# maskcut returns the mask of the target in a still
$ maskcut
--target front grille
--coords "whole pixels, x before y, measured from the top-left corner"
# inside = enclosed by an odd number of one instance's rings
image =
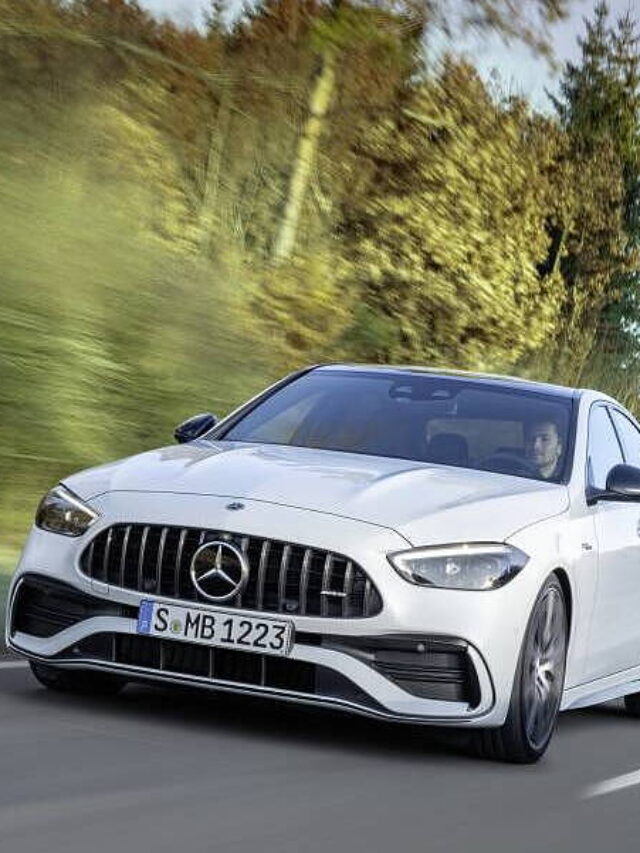
[[[194,588],[190,575],[190,565],[195,552],[203,543],[221,539],[231,542],[244,552],[250,567],[249,580],[243,592],[222,606],[310,616],[356,618],[376,615],[382,608],[382,600],[374,585],[361,568],[345,556],[296,544],[220,531],[154,525],[120,524],[103,530],[89,544],[81,556],[81,570],[91,578],[115,586],[147,594],[212,604]]]
[[[25,575],[17,591],[12,610],[12,618],[11,633],[18,631],[37,637],[48,638],[86,619],[97,616],[118,616],[128,618],[137,618],[137,608],[111,602],[91,596],[61,581],[33,574]]]

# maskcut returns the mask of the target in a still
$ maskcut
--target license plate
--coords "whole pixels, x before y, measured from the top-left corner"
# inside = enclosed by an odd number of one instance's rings
[[[292,622],[263,618],[256,618],[216,609],[207,610],[173,605],[151,600],[143,600],[140,606],[137,628],[139,634],[220,647],[231,648],[279,656],[288,656],[293,642],[293,626]]]

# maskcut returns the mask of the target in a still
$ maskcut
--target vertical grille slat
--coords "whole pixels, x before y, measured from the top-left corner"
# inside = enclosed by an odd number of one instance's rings
[[[142,537],[139,551],[137,580],[138,584],[137,589],[143,592],[144,588],[144,561],[147,541],[149,530],[149,526],[145,526],[142,533]]]
[[[125,529],[123,542],[121,550],[119,573],[119,585],[124,588],[125,585],[125,572],[127,552],[129,540],[131,532],[131,525],[127,525]]]
[[[174,567],[174,590],[173,594],[176,598],[180,596],[180,582],[181,564],[187,530],[183,528],[180,532],[179,543],[176,552],[176,557]]]
[[[168,529],[167,527],[163,527],[160,537],[158,548],[156,563],[155,586],[155,593],[160,595],[161,589],[162,567]]]
[[[93,539],[88,547],[87,551],[88,557],[88,561],[89,565],[93,565],[96,539]]]
[[[102,574],[101,580],[107,582],[108,580],[109,559],[113,540],[114,527],[113,527],[108,530],[103,559]]]
[[[265,540],[262,546],[258,572],[256,603],[256,609],[262,610],[264,605],[264,591],[266,571],[271,544],[270,540]]]
[[[364,599],[363,605],[364,615],[368,616],[370,612],[371,604],[372,585],[368,578],[367,578],[365,582]]]
[[[327,595],[331,588],[331,577],[333,566],[333,555],[329,552],[326,556],[324,566],[322,579],[321,598],[321,616],[327,616],[329,612],[329,595]]]
[[[293,613],[312,617],[357,618],[376,615],[382,608],[382,601],[375,586],[358,564],[343,555],[298,544],[254,537],[241,533],[164,525],[118,524],[100,531],[87,545],[80,558],[81,571],[90,578],[106,581],[120,588],[187,601],[195,601],[215,607],[215,601],[206,599],[197,592],[189,576],[194,553],[205,543],[220,539],[235,545],[244,555],[249,565],[249,580],[243,590],[230,601],[221,602],[220,606],[275,613]],[[212,658],[211,667],[217,666]]]
[[[250,542],[249,537],[244,536],[241,541],[241,550],[245,557],[249,556],[248,555],[249,543]],[[234,601],[235,606],[241,609],[242,603],[242,591],[236,597]]]
[[[349,560],[346,567],[343,588],[342,610],[341,615],[345,618],[349,616],[349,604],[351,599],[353,584],[353,566],[352,561]]]
[[[309,569],[313,555],[313,550],[308,547],[305,551],[302,564],[300,577],[299,596],[299,611],[301,615],[305,615],[307,611],[307,597],[309,577]]]
[[[278,579],[278,611],[282,612],[285,608],[287,575],[289,560],[291,552],[291,546],[287,543],[283,548]]]

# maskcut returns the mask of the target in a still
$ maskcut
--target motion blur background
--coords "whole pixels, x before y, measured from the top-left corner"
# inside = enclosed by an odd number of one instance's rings
[[[417,363],[501,372],[601,387],[638,409],[638,250],[640,234],[640,61],[634,16],[583,3],[575,34],[575,61],[555,69],[555,99],[526,95],[487,72],[486,50],[476,66],[468,45],[508,39],[524,62],[540,69],[553,43],[554,24],[574,9],[567,0],[410,0],[267,0],[244,10],[215,1],[204,16],[183,0],[171,20],[153,18],[151,0],[143,7],[129,0],[0,0],[0,565],[10,569],[41,492],[73,470],[170,442],[174,425],[199,410],[223,413],[291,368],[322,360]]]

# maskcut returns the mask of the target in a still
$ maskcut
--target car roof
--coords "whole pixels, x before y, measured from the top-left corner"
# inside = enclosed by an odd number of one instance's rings
[[[374,372],[389,375],[400,375],[413,374],[442,376],[456,380],[473,380],[483,384],[492,385],[539,393],[543,393],[566,398],[578,398],[584,390],[512,376],[441,368],[425,367],[410,365],[395,365],[336,363],[315,365],[314,370],[328,371],[333,370],[368,373]]]

